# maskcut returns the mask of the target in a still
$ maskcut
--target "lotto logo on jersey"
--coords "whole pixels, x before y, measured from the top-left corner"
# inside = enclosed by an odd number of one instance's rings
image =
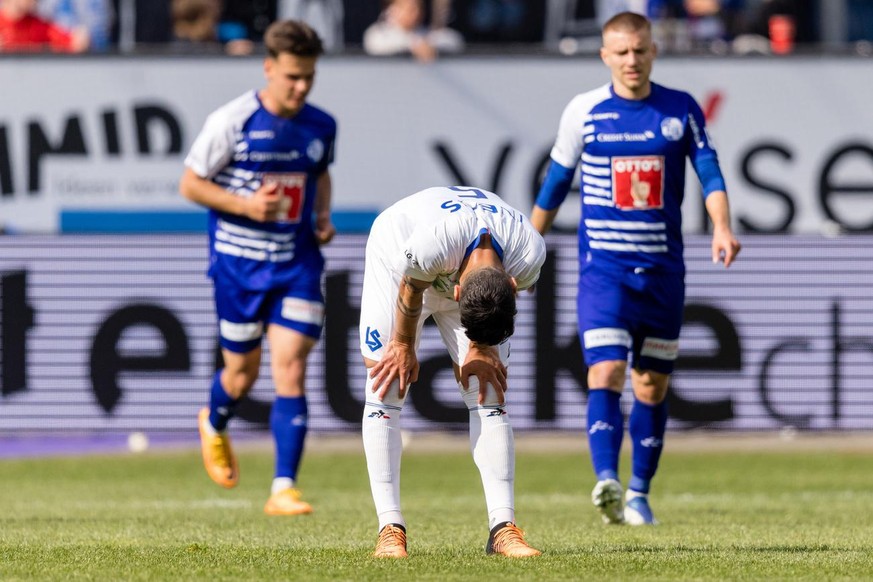
[[[612,157],[612,178],[613,200],[616,207],[623,210],[643,210],[663,208],[664,172],[664,158],[660,156],[627,156],[627,157]]]
[[[266,173],[263,179],[263,184],[278,184],[277,191],[281,197],[277,214],[277,221],[288,223],[300,223],[304,204],[306,181],[306,173]]]

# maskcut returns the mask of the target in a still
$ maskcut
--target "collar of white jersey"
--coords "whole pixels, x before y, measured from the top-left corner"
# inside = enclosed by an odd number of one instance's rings
[[[504,251],[502,247],[487,227],[481,227],[476,237],[473,241],[465,250],[464,255],[465,260],[472,252],[476,248],[477,248],[481,241],[481,237],[486,234],[491,234],[491,243],[501,262],[503,262],[504,255]]]

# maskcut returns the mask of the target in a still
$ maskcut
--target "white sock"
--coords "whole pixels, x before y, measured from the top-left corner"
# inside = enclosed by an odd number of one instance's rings
[[[470,428],[470,445],[474,460],[480,472],[484,490],[489,520],[489,529],[502,522],[514,522],[514,441],[512,429],[508,422],[505,405],[497,405],[496,395],[491,388],[482,406],[478,404],[479,383],[477,377],[470,377],[469,390],[464,391],[463,387],[459,385],[465,403],[469,409]]]
[[[288,477],[277,477],[273,479],[271,490],[271,494],[274,495],[278,493],[287,489],[293,488],[295,484],[294,480]]]
[[[363,441],[372,494],[379,521],[379,530],[389,523],[395,523],[407,527],[400,510],[400,472],[402,445],[400,430],[400,414],[404,400],[396,397],[398,382],[394,382],[388,395],[380,402],[371,390],[374,381],[368,377],[366,384],[366,402],[363,415],[362,428]]]

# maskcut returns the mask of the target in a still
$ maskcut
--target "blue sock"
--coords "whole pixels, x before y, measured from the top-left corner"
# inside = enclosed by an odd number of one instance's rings
[[[594,470],[598,480],[613,479],[618,479],[618,469],[619,457],[623,435],[623,417],[620,405],[621,394],[608,389],[590,389],[588,395],[587,427],[590,452]]]
[[[650,480],[654,477],[663,448],[663,444],[668,416],[666,399],[657,405],[648,405],[635,399],[629,419],[629,432],[633,447],[632,477],[629,483],[629,489],[643,493],[649,493]]]
[[[301,460],[307,428],[307,402],[305,396],[295,397],[287,397],[277,396],[271,410],[270,423],[276,446],[276,464],[275,477],[286,477],[296,480],[297,471]]]
[[[210,396],[210,411],[209,420],[214,429],[220,432],[225,430],[229,421],[233,416],[239,400],[231,398],[225,391],[221,384],[221,369],[214,376]]]

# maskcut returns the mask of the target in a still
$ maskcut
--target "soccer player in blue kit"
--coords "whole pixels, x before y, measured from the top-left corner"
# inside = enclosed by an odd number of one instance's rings
[[[209,208],[210,274],[213,280],[224,368],[214,375],[209,406],[201,410],[198,421],[204,462],[208,475],[226,489],[238,485],[239,468],[226,429],[240,400],[252,389],[260,369],[262,336],[267,335],[276,397],[269,417],[276,448],[275,474],[265,513],[272,515],[299,515],[313,511],[295,486],[307,428],[307,405],[304,387],[307,357],[321,334],[324,308],[321,284],[324,262],[319,246],[330,241],[335,232],[330,215],[331,180],[328,168],[333,161],[337,128],[335,120],[327,113],[305,102],[315,77],[317,59],[323,51],[321,39],[308,25],[293,20],[273,23],[263,36],[268,53],[264,61],[265,87],[258,91],[250,91],[211,113],[187,156],[179,190],[188,199]]]
[[[685,161],[689,158],[702,184],[705,208],[713,224],[712,260],[730,266],[741,247],[731,230],[728,198],[717,156],[707,134],[702,111],[691,95],[650,82],[650,74],[657,51],[652,41],[650,21],[640,15],[626,11],[611,18],[603,27],[601,57],[611,71],[611,83],[575,97],[564,110],[548,170],[533,209],[530,222],[545,235],[569,190],[577,166],[581,166],[582,214],[579,229],[580,272],[577,303],[578,327],[588,371],[588,440],[597,483],[591,496],[605,523],[656,524],[647,498],[662,450],[667,419],[666,394],[677,354],[685,294],[681,207],[685,186]],[[620,401],[630,356],[634,400],[628,424],[632,447],[632,474],[625,496],[617,473],[624,426]]]

